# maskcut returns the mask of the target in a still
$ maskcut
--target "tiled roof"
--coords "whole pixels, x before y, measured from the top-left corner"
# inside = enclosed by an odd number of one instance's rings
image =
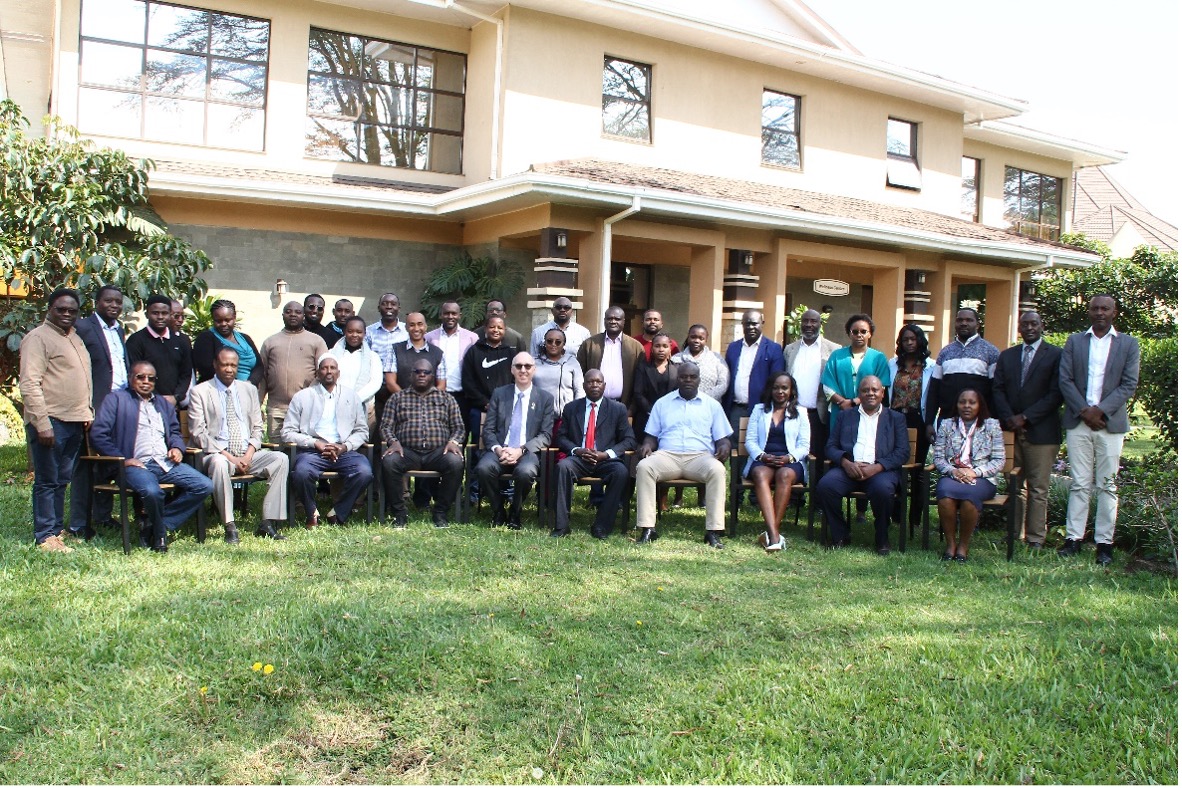
[[[273,170],[238,167],[226,165],[180,161],[156,160],[158,172],[235,180],[251,180],[284,184],[295,184],[324,187],[333,186],[349,189],[377,190],[388,192],[403,192],[421,194],[440,194],[452,191],[454,187],[334,174],[330,176],[312,175]]]
[[[538,164],[530,168],[535,172],[639,188],[698,195],[705,197],[790,210],[947,236],[951,239],[1022,245],[1049,251],[1067,249],[1079,253],[1078,248],[1026,237],[1004,230],[925,210],[901,207],[864,200],[754,182],[666,169],[588,159],[579,159]]]
[[[1147,243],[1163,249],[1178,249],[1178,228],[1151,213],[1100,167],[1080,169],[1076,174],[1073,191],[1074,203],[1073,229],[1094,240],[1109,242],[1125,224],[1132,222]]]

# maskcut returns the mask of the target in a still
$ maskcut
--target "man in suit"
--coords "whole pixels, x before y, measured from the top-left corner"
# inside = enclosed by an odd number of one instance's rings
[[[895,497],[901,488],[900,467],[910,460],[910,449],[905,416],[882,405],[885,394],[882,382],[876,376],[865,376],[859,386],[860,407],[840,412],[831,429],[824,456],[834,465],[819,481],[816,488],[819,504],[828,522],[833,549],[851,544],[851,529],[842,512],[841,501],[851,492],[859,491],[867,493],[875,518],[876,544],[878,553],[884,556],[890,553],[887,532]]]
[[[800,322],[801,338],[786,346],[783,353],[785,369],[796,381],[799,405],[807,409],[810,426],[810,453],[817,457],[821,457],[828,437],[828,407],[818,408],[818,403],[825,404],[821,383],[822,373],[831,353],[841,346],[821,336],[822,319],[819,312],[809,309],[802,314]]]
[[[1071,480],[1067,511],[1067,538],[1058,555],[1065,557],[1079,553],[1084,538],[1091,494],[1095,490],[1098,496],[1095,526],[1096,562],[1101,565],[1111,564],[1118,498],[1116,480],[1124,437],[1129,428],[1127,404],[1135,392],[1139,378],[1140,348],[1135,337],[1118,333],[1112,325],[1118,310],[1114,297],[1099,294],[1089,301],[1088,312],[1093,328],[1069,337],[1061,355],[1059,376],[1060,388],[1066,406],[1063,418]]]
[[[620,403],[604,397],[605,383],[602,371],[590,368],[584,375],[583,384],[586,398],[573,401],[564,408],[561,428],[555,437],[556,446],[567,455],[558,465],[555,528],[550,536],[561,537],[570,534],[569,521],[572,489],[574,480],[585,477],[595,477],[603,480],[604,496],[598,507],[591,533],[595,539],[606,539],[612,531],[614,519],[628,479],[628,469],[623,460],[624,453],[635,448],[635,439],[627,418],[627,408]]]
[[[237,380],[239,356],[233,348],[223,346],[214,354],[214,378],[199,384],[190,390],[189,419],[190,445],[202,451],[201,469],[212,479],[214,500],[223,521],[225,542],[239,544],[239,535],[234,520],[232,475],[252,475],[267,479],[267,492],[263,502],[262,517],[255,531],[255,536],[281,540],[286,538],[277,532],[274,524],[286,518],[289,461],[285,453],[262,449],[263,419],[256,387],[248,381]]]
[[[582,369],[599,369],[605,380],[605,396],[629,406],[631,402],[635,372],[640,360],[644,355],[644,348],[639,342],[623,332],[625,314],[622,308],[611,305],[604,313],[604,332],[592,336],[579,344],[576,356]],[[573,346],[568,336],[568,347]]]
[[[129,367],[123,328],[117,320],[122,312],[124,297],[120,289],[112,285],[103,285],[95,295],[95,310],[93,314],[76,322],[74,328],[90,356],[91,364],[92,408],[96,414],[107,395],[114,390],[125,387],[128,381]],[[99,473],[101,482],[109,481],[116,470],[108,464],[97,466],[91,462],[79,462],[75,466],[71,487],[69,535],[88,540],[95,536],[95,529],[86,523],[92,504],[94,522],[114,526],[112,517],[113,497],[110,493],[95,493],[92,502],[90,490]]]
[[[549,445],[554,423],[554,404],[550,394],[532,385],[535,358],[527,352],[519,352],[512,359],[513,383],[499,387],[492,393],[481,437],[486,450],[474,469],[483,494],[492,506],[494,526],[505,525],[514,530],[521,530],[521,505],[537,477],[540,465],[539,453]],[[512,473],[514,486],[512,501],[506,515],[499,478],[501,473]]]
[[[764,321],[762,313],[756,310],[747,310],[742,317],[743,338],[730,343],[726,352],[726,361],[730,374],[730,382],[723,403],[733,429],[733,440],[737,438],[740,417],[750,416],[750,411],[759,400],[767,380],[784,369],[785,357],[779,345],[761,334]]]
[[[994,413],[1004,429],[1014,433],[1014,464],[1022,471],[1017,480],[1016,501],[1016,518],[1021,537],[1031,549],[1041,549],[1046,539],[1046,515],[1050,474],[1061,444],[1059,369],[1061,348],[1043,341],[1043,326],[1040,315],[1034,311],[1027,311],[1020,316],[1019,329],[1024,343],[1001,351],[993,380]]]

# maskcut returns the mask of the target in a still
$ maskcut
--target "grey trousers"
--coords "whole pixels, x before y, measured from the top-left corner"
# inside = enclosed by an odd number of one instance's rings
[[[281,452],[263,449],[256,451],[251,460],[250,473],[267,479],[267,492],[263,502],[262,517],[267,520],[280,521],[287,519],[287,497],[289,462],[288,456]],[[209,454],[202,457],[202,469],[214,484],[213,497],[223,523],[234,522],[232,476],[236,471],[222,454]]]
[[[1022,471],[1016,480],[1016,527],[1020,537],[1029,543],[1045,544],[1049,482],[1051,471],[1059,452],[1059,444],[1033,444],[1020,432],[1015,434],[1015,464]]]

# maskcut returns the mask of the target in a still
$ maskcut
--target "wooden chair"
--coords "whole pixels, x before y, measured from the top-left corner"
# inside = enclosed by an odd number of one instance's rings
[[[549,525],[549,510],[552,506],[549,494],[549,476],[545,453],[539,455],[539,473],[534,485],[538,503],[538,524],[542,529]],[[481,413],[480,428],[474,442],[469,442],[465,448],[467,457],[465,477],[466,482],[474,478],[474,469],[485,449],[483,442],[483,427],[487,413]],[[461,497],[463,504],[463,523],[468,521],[467,509],[468,511],[467,497],[461,485]],[[513,477],[512,473],[503,473],[498,476],[500,481],[512,481]],[[477,500],[477,512],[479,512],[483,499],[483,494]]]
[[[378,504],[377,502],[378,519],[385,521],[388,503],[383,478],[384,471],[380,454],[373,468],[375,477],[374,484],[377,488]],[[462,503],[465,497],[465,486],[467,479],[466,473],[458,487],[454,505],[455,519],[460,522],[467,522],[467,512]],[[411,479],[442,479],[441,472],[426,470],[411,470],[404,473],[404,496]]]
[[[1007,526],[1007,560],[1012,560],[1017,526],[1016,510],[1017,506],[1017,478],[1021,473],[1021,468],[1014,465],[1015,457],[1015,440],[1013,432],[1003,431],[1005,447],[1005,463],[1000,474],[1005,480],[1005,493],[998,492],[990,499],[983,503],[983,509],[999,509],[1006,512]],[[925,550],[929,548],[930,501],[930,475],[936,471],[934,464],[923,468],[924,480],[923,487],[925,491],[924,500],[922,545]]]
[[[370,443],[364,443],[358,450],[370,462],[373,479],[367,488],[365,493],[366,507],[366,523],[373,523],[378,494],[374,487],[380,487],[379,480],[379,471],[374,462],[374,445]],[[298,447],[293,443],[285,443],[275,446],[287,451],[289,456],[289,475],[294,471]],[[295,493],[289,483],[288,510],[289,524],[294,522]],[[320,475],[319,479],[328,482],[342,477],[340,473],[335,471],[326,471]]]
[[[732,538],[737,535],[738,515],[744,492],[754,489],[754,484],[743,476],[743,470],[749,456],[745,446],[749,419],[745,416],[740,418],[737,445],[731,452],[731,478],[729,504],[729,534]],[[801,480],[792,486],[793,495],[797,496],[794,519],[794,526],[798,527],[801,508],[804,494],[810,489]],[[813,464],[815,459],[811,454],[801,460],[802,464]]]

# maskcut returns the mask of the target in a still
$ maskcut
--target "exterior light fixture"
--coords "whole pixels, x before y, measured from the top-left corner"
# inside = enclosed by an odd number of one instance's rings
[[[555,242],[558,249],[565,249],[567,246],[567,233],[561,230],[556,233]]]
[[[284,279],[280,278],[276,280],[275,290],[276,294],[281,297],[289,292],[288,283]]]

